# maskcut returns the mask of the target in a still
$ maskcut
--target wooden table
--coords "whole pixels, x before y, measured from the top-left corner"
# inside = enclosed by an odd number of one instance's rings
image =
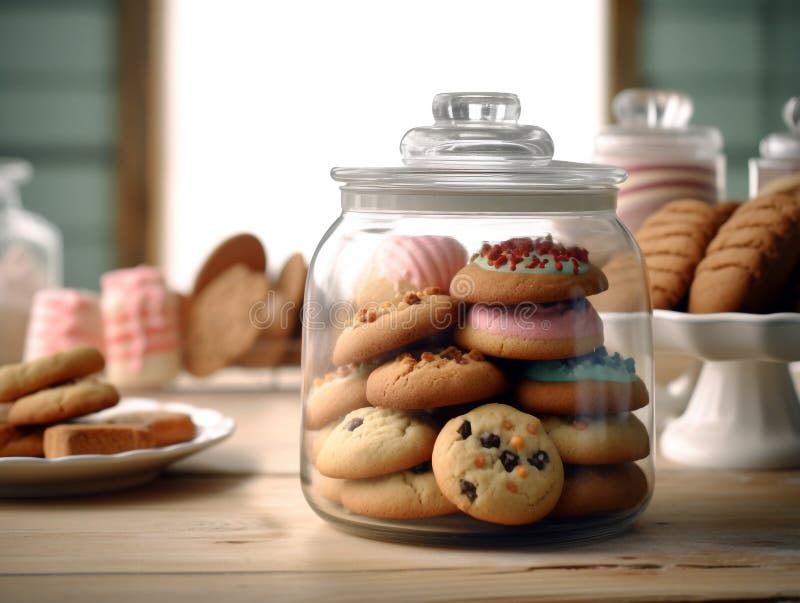
[[[173,393],[165,397],[219,409],[237,420],[238,430],[226,443],[179,463],[159,480],[137,489],[82,498],[0,501],[0,602],[47,601],[239,601],[495,601],[634,600],[725,601],[737,599],[800,600],[800,472],[743,472],[711,471],[659,466],[654,501],[630,532],[613,539],[585,545],[539,547],[509,550],[459,549],[398,545],[361,539],[340,532],[317,517],[303,500],[298,477],[299,397],[297,393]]]

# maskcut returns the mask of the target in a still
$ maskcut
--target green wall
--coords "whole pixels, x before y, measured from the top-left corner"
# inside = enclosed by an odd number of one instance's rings
[[[743,199],[747,196],[747,159],[758,155],[758,143],[766,134],[786,129],[780,115],[783,104],[791,96],[800,95],[800,0],[640,0],[639,77],[643,86],[682,89],[693,97],[695,108],[694,123],[717,126],[723,132],[728,165],[728,198]]]
[[[47,217],[61,228],[65,245],[65,285],[98,289],[98,275],[114,266],[115,181],[117,80],[116,16],[117,4],[112,0],[0,0],[0,156],[20,156],[33,162],[33,180],[21,190],[24,207]]]

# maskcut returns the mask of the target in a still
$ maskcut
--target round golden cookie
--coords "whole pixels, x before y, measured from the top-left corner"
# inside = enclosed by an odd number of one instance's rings
[[[510,305],[525,303],[549,303],[584,297],[602,292],[609,286],[603,271],[588,262],[588,251],[578,247],[566,247],[557,243],[549,236],[534,239],[528,238],[512,239],[493,245],[486,242],[470,263],[456,274],[450,284],[450,294],[454,299],[471,303],[496,303]]]
[[[588,466],[584,465],[565,465],[565,479],[561,497],[549,517],[556,518],[570,518],[622,511],[636,507],[644,502],[648,492],[648,485],[646,477],[642,470],[633,462],[619,465]]]
[[[480,406],[465,414],[450,420],[443,428],[436,440],[432,458],[433,471],[442,493],[462,511],[477,519],[489,522],[510,525],[528,524],[542,518],[550,512],[559,498],[563,484],[563,468],[557,449],[537,418],[507,405],[494,403]]]
[[[242,264],[236,264],[223,272],[199,293],[191,305],[184,349],[184,360],[187,370],[197,376],[207,375],[225,366],[251,348],[258,336],[259,331],[252,318],[252,312],[265,297],[268,285],[266,278],[262,273],[254,271]]]
[[[19,427],[7,424],[0,423],[0,457],[44,457],[43,440],[43,428],[39,427]]]
[[[364,361],[429,337],[445,332],[456,324],[457,304],[447,295],[441,294],[437,288],[429,288],[419,292],[408,292],[399,303],[385,302],[379,305],[368,304],[358,311],[351,325],[343,330],[336,342],[333,353],[333,364],[338,366]]]
[[[119,393],[113,385],[101,382],[93,378],[88,378],[80,381],[48,388],[19,398],[9,411],[8,423],[12,425],[44,425],[58,422],[96,412],[116,405],[119,400]]]
[[[105,363],[103,356],[97,348],[90,346],[80,346],[71,349],[25,362],[0,367],[0,402],[14,401],[21,397],[47,387],[88,376],[103,370]]]
[[[650,452],[648,431],[639,419],[630,412],[602,417],[584,417],[542,416],[541,421],[548,435],[553,441],[563,462],[572,464],[591,465],[614,464],[646,458]]]
[[[263,274],[266,272],[267,262],[266,252],[260,240],[254,235],[247,233],[242,233],[228,238],[217,246],[206,259],[195,278],[192,295],[196,296],[220,275],[234,265],[241,264],[256,272]]]
[[[369,376],[366,386],[366,399],[374,406],[407,409],[424,409],[461,404],[485,399],[503,392],[507,387],[507,381],[502,371],[484,358],[479,351],[463,352],[453,345],[439,352],[423,351],[402,354],[374,370]]]
[[[342,486],[340,494],[342,505],[351,512],[367,516],[389,519],[420,519],[445,515],[457,512],[458,508],[454,504],[444,497],[436,481],[429,461],[408,470],[378,477],[360,480],[346,480]]]
[[[367,381],[373,366],[365,364],[357,365],[353,364],[338,369],[315,381],[309,393],[304,409],[304,424],[307,429],[316,430],[356,409],[369,406],[366,394],[367,386]]]
[[[329,477],[351,479],[369,478],[405,470],[429,460],[439,428],[430,417],[400,410],[365,407],[350,412],[333,428],[321,444],[315,460],[316,466],[320,473]]]
[[[634,237],[640,246],[649,274],[651,304],[654,309],[673,309],[687,294],[696,268],[704,256],[708,245],[716,233],[720,223],[720,217],[715,209],[703,200],[681,199],[667,203],[646,219]]]
[[[800,199],[787,195],[777,194],[761,197],[744,203],[721,228],[709,245],[705,257],[697,267],[690,291],[688,310],[693,313],[739,312],[761,313],[768,311],[778,303],[778,297],[784,289],[793,269],[800,259]]]

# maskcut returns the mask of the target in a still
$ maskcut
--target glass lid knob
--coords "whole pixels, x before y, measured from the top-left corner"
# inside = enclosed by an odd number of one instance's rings
[[[635,89],[626,89],[617,94],[612,103],[613,112],[619,123],[632,126],[641,126],[651,128],[681,128],[687,126],[693,113],[693,104],[691,98],[686,94],[671,90]]]
[[[796,134],[800,134],[800,96],[795,96],[788,99],[783,108],[783,119],[790,131]]]

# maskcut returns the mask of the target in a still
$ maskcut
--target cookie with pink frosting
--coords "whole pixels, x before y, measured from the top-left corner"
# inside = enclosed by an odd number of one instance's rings
[[[454,299],[471,303],[496,303],[510,305],[529,303],[541,304],[579,298],[600,293],[608,288],[607,280],[601,269],[589,263],[588,250],[577,246],[567,246],[554,242],[551,235],[535,238],[514,238],[496,244],[484,243],[479,252],[473,256],[472,261],[457,273],[450,284],[450,294]]]
[[[394,235],[387,238],[380,244],[373,259],[355,285],[354,300],[357,307],[373,302],[381,302],[394,299],[410,290],[423,290],[428,287],[436,287],[446,292],[454,275],[467,263],[467,251],[455,238],[429,235],[413,236]]]
[[[37,292],[34,297],[27,332],[25,348],[25,360],[30,360],[83,345],[93,346],[102,352],[104,348],[104,340],[98,294],[91,291],[76,289],[44,289]]]
[[[457,344],[465,349],[476,349],[485,354],[497,357],[513,359],[542,360],[568,358],[589,353],[603,344],[603,327],[601,319],[590,303],[583,298],[548,304],[521,304],[514,306],[479,303],[469,307],[464,326],[455,332],[454,337]]]
[[[179,336],[178,299],[167,288],[161,272],[158,268],[146,266],[111,271],[102,276],[101,308],[106,347],[106,370],[109,381],[120,387],[144,387],[161,385],[173,379],[181,368]]]

